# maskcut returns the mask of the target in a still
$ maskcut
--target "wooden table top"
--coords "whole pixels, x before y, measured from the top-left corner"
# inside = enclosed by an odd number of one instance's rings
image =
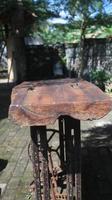
[[[33,81],[28,82],[24,82],[21,84],[13,88],[11,98],[11,104],[9,110],[9,118],[19,125],[23,126],[46,125],[50,124],[55,122],[58,117],[62,115],[68,115],[76,119],[83,120],[89,120],[98,119],[106,115],[110,111],[112,110],[112,99],[103,92],[97,87],[91,83],[84,80],[72,79],[58,79],[56,80],[39,81],[31,82]]]

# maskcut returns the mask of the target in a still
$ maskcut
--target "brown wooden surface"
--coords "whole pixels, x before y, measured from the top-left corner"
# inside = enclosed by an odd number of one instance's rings
[[[89,120],[98,119],[106,115],[112,108],[112,99],[102,92],[99,88],[92,84],[88,82],[83,80],[71,79],[62,79],[58,80],[53,80],[34,82],[25,82],[13,88],[11,100],[11,104],[9,110],[9,116],[13,121],[22,126],[45,125],[52,123],[61,115],[68,115],[74,118],[82,120]]]

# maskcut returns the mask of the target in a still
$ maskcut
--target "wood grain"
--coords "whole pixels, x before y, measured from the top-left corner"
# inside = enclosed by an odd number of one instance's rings
[[[84,80],[70,79],[60,79],[56,80],[52,80],[35,82],[24,82],[13,89],[11,97],[11,104],[9,110],[9,118],[19,125],[23,126],[46,125],[54,123],[57,118],[62,115],[68,115],[76,119],[83,120],[89,120],[98,119],[106,115],[110,111],[112,110],[112,99],[103,92],[96,86]]]

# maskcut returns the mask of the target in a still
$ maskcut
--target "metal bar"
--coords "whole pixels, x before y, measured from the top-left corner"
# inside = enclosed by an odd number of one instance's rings
[[[81,155],[80,134],[80,121],[67,116],[63,116],[65,117],[59,119],[59,130],[61,134],[60,139],[59,137],[60,143],[60,152],[62,156],[61,158],[62,160],[62,165],[66,160],[66,183],[67,187],[66,192],[67,196],[67,200],[77,200],[81,200]],[[53,184],[56,182],[51,183],[49,179],[49,174],[48,169],[49,171],[48,160],[48,149],[47,138],[46,127],[44,126],[37,126],[39,127],[33,126],[35,127],[31,127],[31,137],[33,142],[32,146],[33,154],[33,163],[35,176],[36,194],[36,200],[49,200],[51,199],[50,195],[55,199],[55,197],[58,193],[57,189],[55,192]],[[74,182],[75,184],[75,194],[74,191]],[[51,191],[51,195],[50,193],[50,189]],[[56,185],[55,190],[57,187]]]
[[[75,199],[77,200],[81,200],[81,146],[80,131],[80,121],[78,120],[74,120],[75,127],[74,132],[75,145],[74,149],[75,161],[75,197],[76,195]]]
[[[40,127],[38,127],[38,131],[40,134],[40,143],[41,147],[40,151],[41,149],[42,163],[42,170],[43,186],[43,200],[50,200],[50,192],[49,179],[48,164],[48,151],[47,138],[46,127],[44,126]]]
[[[52,200],[56,200],[56,195],[58,191],[57,190],[57,186],[56,179],[54,174],[54,170],[53,167],[54,169],[53,164],[51,153],[51,150],[50,150],[48,155],[49,157],[49,170],[51,174],[50,184],[51,188]]]
[[[72,164],[73,166],[72,161],[72,148],[73,150],[72,139],[71,134],[70,117],[66,116],[64,117],[65,125],[65,136],[66,152],[66,174],[67,190],[67,200],[73,200],[74,196],[73,198],[73,175]]]
[[[40,165],[39,150],[40,146],[39,142],[38,137],[37,127],[35,126],[30,128],[31,132],[32,146],[32,152],[33,164],[34,176],[35,180],[33,181],[35,181],[36,191],[35,196],[36,194],[36,200],[42,200],[41,191],[41,187],[40,172]]]
[[[68,117],[64,117],[65,123],[66,145],[66,153],[67,171],[67,200],[72,200],[74,197],[75,194],[75,200],[81,200],[81,147],[80,130],[80,121],[67,116]],[[74,189],[73,185],[75,181],[75,191],[74,193]]]
[[[60,149],[60,155],[61,161],[60,159],[61,165],[62,170],[64,168],[65,156],[64,144],[65,140],[64,142],[65,138],[64,133],[64,126],[63,128],[64,124],[63,117],[59,117],[58,124],[59,122],[59,135]]]

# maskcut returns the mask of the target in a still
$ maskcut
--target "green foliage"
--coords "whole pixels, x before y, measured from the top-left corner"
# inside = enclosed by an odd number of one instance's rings
[[[11,11],[13,15],[14,10],[12,9],[18,8],[16,7],[21,6],[21,8],[23,8],[29,12],[37,14],[38,19],[40,17],[44,18],[54,16],[52,11],[48,9],[48,0],[40,0],[42,1],[38,0],[37,1],[27,0],[4,0],[2,1],[0,0],[0,13],[4,13],[8,11],[10,12],[8,13],[9,15]]]
[[[103,31],[102,29],[102,35],[101,33],[102,37],[106,37],[104,38],[109,37],[107,38],[112,37],[112,26],[110,27],[102,27]]]
[[[101,89],[104,91],[105,91],[105,86],[108,81],[110,81],[111,77],[109,73],[108,73],[103,69],[99,70],[92,70],[90,75],[91,81]]]
[[[53,44],[58,43],[64,43],[64,33],[62,32],[57,31],[59,30],[54,30],[54,31],[47,29],[49,30],[46,29],[45,31],[45,28],[43,32],[42,30],[39,34],[42,38],[46,44],[50,44],[55,43]]]
[[[70,23],[75,24],[76,21],[77,25],[79,21],[80,33],[79,31],[80,35],[79,50],[80,48],[79,55],[79,70],[78,77],[80,77],[83,71],[84,63],[84,41],[87,31],[88,26],[89,28],[93,25],[97,26],[98,25],[103,25],[107,26],[107,24],[110,24],[110,20],[109,20],[111,17],[107,15],[106,11],[105,10],[105,1],[103,0],[65,0],[65,9],[67,10],[69,18],[68,16],[68,18]],[[110,2],[110,0],[107,0],[107,2]]]
[[[36,16],[35,19],[35,25],[34,23],[33,27],[31,23],[27,23],[27,27],[25,24],[25,34],[27,35],[32,34],[30,35],[35,35],[39,34],[43,39],[46,43],[56,43],[73,42],[77,40],[79,41],[82,39],[81,34],[85,37],[88,33],[95,33],[100,26],[104,37],[107,36],[111,36],[112,32],[111,28],[112,20],[112,16],[105,14],[104,13],[104,0],[64,0],[66,1],[58,0],[36,0],[38,1],[30,0],[0,0],[0,13],[5,14],[3,13],[7,13],[10,22],[12,20],[10,20],[16,7],[17,7],[18,3],[26,10],[30,13],[34,14]],[[68,19],[68,23],[64,25],[57,24],[55,25],[50,24],[46,21],[48,18],[55,17],[59,16],[59,12],[63,10],[66,14],[66,18]],[[105,29],[101,27],[102,23],[104,28],[106,25]],[[110,24],[109,28],[107,25]]]
[[[68,9],[70,14],[74,17],[74,13],[75,15],[77,14],[83,17],[85,16],[88,17],[93,13],[99,10],[102,10],[102,0],[74,0],[76,1],[72,0],[68,0]]]
[[[107,93],[111,93],[112,95],[112,76],[110,76],[110,78],[107,82],[106,87],[106,91]]]
[[[79,31],[81,30],[76,31],[68,29],[70,30],[67,29],[69,28],[63,27],[61,30],[60,27],[56,27],[52,26],[50,29],[49,25],[45,27],[44,25],[44,29],[41,25],[41,30],[40,28],[39,32],[35,33],[35,35],[38,34],[41,36],[45,43],[49,44],[62,43],[68,43],[66,42],[70,43],[76,41],[74,40],[79,40],[79,36],[80,38]]]

